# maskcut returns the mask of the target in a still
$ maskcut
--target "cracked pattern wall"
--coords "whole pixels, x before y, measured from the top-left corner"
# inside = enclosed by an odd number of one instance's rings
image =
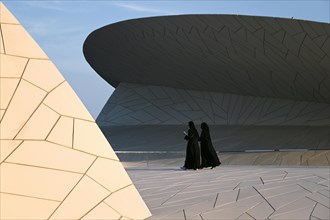
[[[130,83],[207,91],[262,97],[267,97],[314,102],[330,103],[330,25],[326,23],[281,18],[233,15],[181,15],[136,19],[120,22],[103,27],[90,34],[84,45],[84,53],[87,60],[96,71],[115,88],[121,83]]]
[[[330,124],[330,105],[325,103],[321,103],[264,97],[246,96],[230,94],[202,91],[156,86],[121,83],[109,99],[97,119],[97,123],[101,126],[128,125],[152,125],[187,124],[188,121],[192,120],[197,123],[206,122],[210,124],[221,125],[291,125],[314,126],[326,126]]]

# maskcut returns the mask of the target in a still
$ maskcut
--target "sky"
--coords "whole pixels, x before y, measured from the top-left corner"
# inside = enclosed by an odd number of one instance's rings
[[[101,78],[89,65],[86,61],[83,54],[82,49],[83,44],[88,35],[93,31],[106,25],[120,21],[136,18],[170,15],[187,14],[228,14],[251,15],[275,17],[291,18],[329,23],[330,0],[240,0],[184,1],[174,0],[160,1],[156,0],[150,1],[134,1],[86,0],[82,1],[78,0],[41,0],[37,1],[25,0],[2,0],[5,5],[37,42],[60,71],[75,91],[95,119],[98,115],[114,90],[114,88]]]

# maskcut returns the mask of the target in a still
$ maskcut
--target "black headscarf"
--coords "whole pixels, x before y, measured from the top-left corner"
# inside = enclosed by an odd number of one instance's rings
[[[196,130],[195,126],[193,122],[194,121],[189,121],[188,125],[189,123],[189,128],[193,130]]]
[[[209,128],[207,124],[208,123],[203,122],[201,125],[201,129],[208,133],[209,133]]]

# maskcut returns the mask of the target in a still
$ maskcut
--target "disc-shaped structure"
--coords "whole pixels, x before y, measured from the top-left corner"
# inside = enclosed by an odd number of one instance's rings
[[[330,28],[328,23],[323,23],[303,20],[267,17],[232,15],[181,15],[177,16],[168,16],[144,18],[124,21],[108,25],[93,32],[89,35],[84,44],[84,54],[87,60],[97,73],[113,86],[117,87],[121,82],[168,87],[263,97],[268,97],[306,101],[329,103],[330,95],[329,61],[330,41]]]
[[[330,100],[330,27],[329,23],[271,17],[232,15],[178,15],[135,19],[114,23],[96,30],[87,37],[83,48],[85,57],[94,70],[116,89],[109,99],[98,117],[97,122],[115,150],[130,151],[183,151],[185,143],[182,137],[182,130],[187,129],[188,121],[194,121],[197,125],[206,121],[210,126],[215,148],[220,151],[266,150],[283,149],[329,149]]]

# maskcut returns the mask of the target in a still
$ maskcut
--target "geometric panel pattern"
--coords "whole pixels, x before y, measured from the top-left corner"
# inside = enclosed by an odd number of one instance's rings
[[[194,172],[174,172],[182,161],[174,164],[172,163],[156,162],[148,167],[133,167],[127,169],[137,188],[141,190],[141,194],[153,213],[150,219],[167,220],[184,220],[188,219],[197,220],[218,220],[222,219],[253,220],[257,219],[282,220],[304,220],[308,219],[319,220],[328,220],[330,215],[329,167],[275,167],[253,166],[226,166],[213,170],[205,170]]]
[[[233,152],[249,150],[256,150],[260,151],[267,150],[273,151],[277,149],[282,150],[294,149],[299,150],[303,149],[314,150],[329,150],[330,138],[330,126],[238,126],[216,125],[209,125],[214,149],[220,152]],[[125,158],[121,157],[135,154],[137,158],[146,156],[150,158],[154,156],[165,157],[176,156],[181,153],[185,153],[185,147],[186,143],[182,136],[182,131],[187,130],[187,125],[130,125],[126,126],[100,126],[103,132],[109,141],[112,147],[116,152],[121,161]],[[196,122],[196,128],[200,134],[201,130]],[[144,155],[139,151],[151,151]]]
[[[175,88],[159,86],[120,83],[104,107],[97,119],[97,123],[101,126],[130,125],[185,125],[188,121],[192,120],[197,123],[205,122],[216,125],[244,125],[248,126],[252,125],[256,126],[275,125],[281,126],[285,125],[304,126],[328,126],[330,123],[330,104],[265,97],[249,96],[202,91]]]
[[[210,125],[211,133],[215,150],[222,151],[266,150],[283,149],[329,149],[330,138],[329,134],[330,114],[330,104],[322,103],[265,97],[247,96],[195,90],[182,89],[160,86],[120,83],[102,110],[96,121],[115,151],[183,151],[185,143],[182,137],[182,130],[186,130],[187,122],[192,120],[198,125],[205,121]]]
[[[0,198],[1,204],[0,219],[143,219],[150,216],[150,212],[112,149],[93,119],[76,94],[44,52],[2,3],[0,3],[0,69],[1,96],[0,113],[0,167],[1,171]]]
[[[87,38],[84,44],[84,54],[87,60],[97,73],[113,86],[117,87],[122,82],[206,91],[261,97],[267,97],[326,103],[330,103],[330,23],[272,17],[233,15],[205,15],[186,15],[164,16],[135,19],[114,23],[95,30]]]
[[[200,15],[184,15],[164,16],[134,19],[114,23],[100,28],[89,34],[84,43],[83,50],[86,60],[97,73],[116,89],[96,120],[115,150],[181,150],[184,143],[179,143],[180,136],[188,121],[192,120],[196,123],[207,122],[215,132],[213,136],[216,146],[223,150],[276,149],[329,149],[330,99],[330,23],[274,17],[217,14],[213,15],[202,14]]]

